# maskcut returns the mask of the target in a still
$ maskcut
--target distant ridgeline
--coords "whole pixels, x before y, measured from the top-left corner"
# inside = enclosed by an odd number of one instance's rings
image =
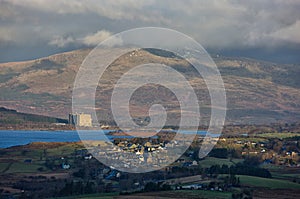
[[[7,108],[0,107],[0,125],[17,124],[36,123],[68,123],[68,120],[57,118],[50,117],[46,116],[36,115],[32,114],[20,113],[15,110],[5,109]]]

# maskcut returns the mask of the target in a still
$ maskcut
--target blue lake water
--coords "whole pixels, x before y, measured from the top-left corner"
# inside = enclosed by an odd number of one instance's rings
[[[0,130],[0,148],[5,148],[19,145],[23,145],[34,142],[76,142],[82,140],[111,140],[114,138],[127,137],[131,136],[116,136],[104,135],[112,130],[103,130],[103,133],[99,133],[99,131],[84,131],[84,133],[81,133],[81,138],[76,131],[39,131],[17,130]],[[198,134],[204,135],[207,133],[204,131],[198,131]],[[183,133],[189,133],[187,131]]]

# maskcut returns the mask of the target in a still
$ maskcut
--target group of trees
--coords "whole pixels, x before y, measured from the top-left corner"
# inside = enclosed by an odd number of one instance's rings
[[[215,148],[214,150],[213,148],[209,154],[209,156],[218,158],[222,158],[224,159],[228,158],[228,150],[225,148]]]
[[[89,182],[84,182],[78,181],[80,182],[75,182],[71,181],[73,182],[66,183],[64,187],[60,190],[59,195],[60,196],[67,196],[72,195],[87,194],[96,193],[97,191],[97,187],[95,183],[93,182],[87,181]]]
[[[243,163],[238,163],[235,165],[233,165],[229,167],[228,165],[221,165],[223,166],[217,165],[213,165],[209,168],[205,169],[205,173],[208,174],[212,175],[217,174],[224,174],[243,175],[255,176],[259,177],[270,178],[272,177],[270,172],[266,169],[257,167],[257,166],[250,165]]]
[[[158,191],[162,191],[171,190],[171,187],[170,186],[165,184],[161,185],[161,183],[150,182],[146,184],[143,191],[147,192]]]

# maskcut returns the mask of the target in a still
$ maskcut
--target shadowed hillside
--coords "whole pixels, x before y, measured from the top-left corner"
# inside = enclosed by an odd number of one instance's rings
[[[17,125],[36,124],[42,124],[61,123],[67,123],[68,121],[63,119],[50,117],[38,115],[22,113],[17,112],[17,111],[4,108],[0,108],[0,126],[11,125]]]

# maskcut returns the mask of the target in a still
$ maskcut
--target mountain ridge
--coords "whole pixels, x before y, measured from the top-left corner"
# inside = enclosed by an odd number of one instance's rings
[[[299,81],[300,71],[299,66],[295,65],[285,65],[245,58],[235,58],[229,57],[217,56],[212,58],[218,67],[223,79],[227,95],[228,106],[227,123],[247,124],[283,122],[294,122],[300,120],[300,79]],[[0,106],[15,109],[21,112],[45,115],[48,116],[66,118],[71,111],[71,100],[73,84],[76,74],[82,62],[91,49],[80,49],[78,50],[61,53],[34,60],[19,62],[0,63]],[[137,56],[130,57],[129,54],[115,61],[104,75],[102,87],[99,91],[99,98],[104,106],[100,108],[104,116],[103,120],[112,120],[109,108],[110,100],[108,94],[111,93],[112,88],[109,84],[118,79],[126,67],[130,68],[134,65],[150,62],[154,63],[158,62],[169,65],[189,77],[189,81],[198,94],[198,96],[205,106],[203,107],[204,115],[209,114],[209,96],[207,96],[207,90],[203,80],[195,76],[192,68],[183,60],[176,57],[160,56],[159,53],[152,53],[146,50],[135,52]],[[144,120],[147,115],[147,107],[142,104],[151,98],[136,94],[136,95],[143,99],[133,101],[132,107],[136,112],[145,114],[134,115]],[[161,98],[174,98],[166,91],[162,91]],[[151,96],[157,92],[154,88],[148,87],[146,89]],[[170,102],[173,107],[177,103]],[[177,112],[173,117],[178,117]]]

